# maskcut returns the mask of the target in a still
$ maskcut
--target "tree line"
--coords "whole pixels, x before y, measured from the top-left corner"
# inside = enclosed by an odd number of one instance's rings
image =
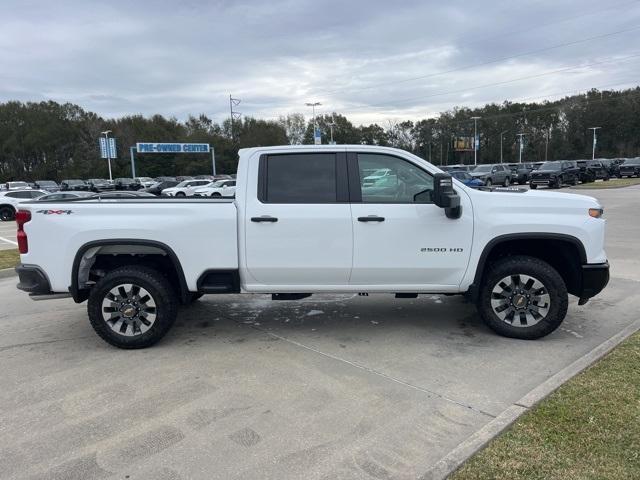
[[[336,143],[391,146],[408,150],[438,165],[473,162],[473,151],[456,151],[456,138],[474,136],[473,116],[477,116],[479,139],[478,162],[483,163],[498,163],[501,155],[505,162],[519,161],[518,133],[524,133],[522,161],[591,158],[592,134],[588,127],[599,127],[596,156],[608,158],[640,156],[640,87],[624,90],[595,90],[554,101],[491,103],[478,108],[457,107],[433,117],[417,121],[388,121],[382,124],[355,125],[341,114],[317,115],[316,122],[323,135],[323,143],[328,143],[331,133]],[[118,143],[118,159],[112,162],[114,177],[131,176],[129,148],[139,142],[194,142],[211,144],[215,148],[218,173],[232,173],[237,169],[237,149],[246,147],[313,143],[313,121],[296,112],[272,121],[249,117],[217,123],[204,115],[190,116],[185,122],[159,115],[145,117],[137,114],[109,120],[71,103],[10,101],[0,104],[0,181],[48,179],[108,177],[106,160],[100,158],[98,139],[102,131],[111,130]],[[138,176],[193,175],[212,172],[210,156],[189,154],[136,155],[136,172]]]

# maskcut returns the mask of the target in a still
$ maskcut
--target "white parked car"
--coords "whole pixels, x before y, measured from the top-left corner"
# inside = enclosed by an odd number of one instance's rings
[[[149,177],[135,177],[135,181],[136,179],[143,187],[144,188],[148,188],[156,184],[157,182],[153,179]]]
[[[15,217],[15,213],[18,209],[20,203],[33,200],[49,193],[45,191],[27,189],[29,190],[6,190],[0,191],[0,221],[12,221]]]
[[[381,168],[377,169],[370,174],[364,177],[362,184],[364,186],[374,185],[386,177],[392,175],[392,171],[387,168]]]
[[[193,196],[214,197],[234,197],[236,188],[236,180],[219,180],[212,183],[201,188],[196,189]]]
[[[143,348],[154,344],[168,332],[178,316],[178,304],[188,304],[204,294],[252,294],[272,294],[273,300],[296,300],[318,293],[395,293],[397,298],[414,298],[421,294],[466,295],[486,325],[503,336],[532,340],[549,334],[561,325],[567,312],[570,294],[577,297],[580,306],[599,293],[609,281],[609,266],[604,248],[605,224],[602,205],[590,196],[534,190],[509,189],[486,191],[470,188],[414,154],[393,148],[358,145],[302,145],[240,149],[235,199],[189,198],[178,202],[175,198],[33,202],[22,203],[16,217],[21,264],[16,267],[20,281],[17,287],[37,299],[71,296],[77,303],[88,301],[88,317],[96,333],[107,342],[120,348]],[[363,185],[365,176],[384,168],[395,181],[373,186]]]
[[[9,190],[30,190],[31,186],[26,182],[22,181],[13,181],[9,182],[6,182],[6,189]]]
[[[161,195],[163,196],[178,197],[193,196],[196,189],[212,183],[210,180],[186,180],[173,187],[162,190]]]

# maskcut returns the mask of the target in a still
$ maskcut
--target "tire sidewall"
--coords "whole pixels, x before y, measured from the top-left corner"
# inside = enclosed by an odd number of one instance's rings
[[[167,333],[175,321],[177,314],[177,305],[176,296],[168,280],[160,273],[150,268],[141,266],[137,267],[121,267],[110,272],[97,283],[92,289],[88,301],[88,313],[91,324],[98,335],[107,342],[117,347],[127,349],[145,348],[154,345]],[[128,283],[135,284],[147,290],[152,297],[156,305],[156,319],[151,328],[142,334],[134,336],[126,336],[118,334],[111,329],[103,318],[102,313],[102,303],[108,292],[116,286]]]
[[[536,339],[547,335],[559,327],[566,315],[568,307],[568,295],[565,283],[557,271],[547,263],[536,258],[524,256],[511,256],[497,261],[490,267],[485,276],[482,283],[478,300],[478,310],[485,324],[494,331],[504,336],[521,339]],[[529,275],[539,280],[545,287],[550,297],[550,309],[545,318],[531,327],[514,327],[500,319],[494,312],[491,303],[491,294],[494,287],[502,278],[517,274]]]

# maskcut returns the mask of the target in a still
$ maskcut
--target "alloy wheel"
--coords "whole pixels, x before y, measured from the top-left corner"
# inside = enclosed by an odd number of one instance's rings
[[[151,328],[155,322],[157,313],[155,300],[148,291],[137,285],[128,283],[118,285],[111,289],[106,295],[102,303],[102,311],[103,319],[112,330],[120,335],[129,336],[141,335]]]
[[[491,306],[496,316],[509,325],[516,327],[530,327],[540,322],[547,316],[550,306],[550,296],[544,284],[534,277],[521,274],[516,274],[502,278],[494,287],[491,294]]]

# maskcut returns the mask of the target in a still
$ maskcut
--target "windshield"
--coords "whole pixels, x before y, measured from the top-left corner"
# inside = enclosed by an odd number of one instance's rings
[[[93,183],[105,183],[105,180],[103,179],[89,179],[88,182]]]
[[[142,182],[147,182],[152,181],[154,180],[149,177],[137,177],[137,181],[138,180]]]
[[[487,172],[491,172],[492,168],[492,166],[490,165],[480,165],[482,166],[478,166],[472,171],[475,172],[482,173]]]
[[[455,178],[462,181],[471,179],[471,177],[467,172],[459,171],[454,171],[450,174]]]
[[[84,183],[80,180],[67,180],[66,183],[70,185],[80,184]]]
[[[11,188],[22,187],[26,187],[29,185],[25,182],[22,182],[18,181],[16,182],[9,182],[9,184]]]
[[[37,183],[41,186],[51,186],[55,185],[55,182],[51,181],[38,181]]]
[[[637,158],[633,159],[629,159],[624,161],[623,165],[632,165],[636,166],[640,165],[640,158]]]
[[[560,163],[552,162],[544,162],[539,168],[539,170],[554,171],[560,170],[562,168],[561,167]]]

